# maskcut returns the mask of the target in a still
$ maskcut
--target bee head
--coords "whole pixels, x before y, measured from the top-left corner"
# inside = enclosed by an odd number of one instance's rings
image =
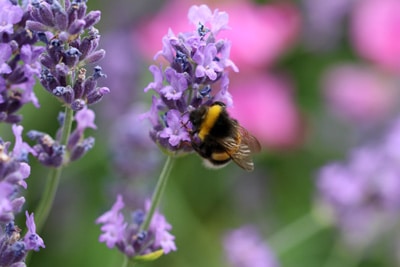
[[[219,105],[220,106],[224,108],[226,107],[226,104],[222,102],[218,101],[214,102],[211,106]]]
[[[221,109],[224,110],[226,106],[223,102],[217,101],[215,102],[214,102],[209,106],[204,105],[198,108],[191,111],[189,116],[189,120],[192,124],[195,132],[200,128],[207,115],[208,110],[212,107],[217,105],[223,108]]]
[[[203,106],[198,109],[196,109],[190,112],[189,119],[191,122],[195,131],[199,128],[206,115],[208,107],[204,106]]]

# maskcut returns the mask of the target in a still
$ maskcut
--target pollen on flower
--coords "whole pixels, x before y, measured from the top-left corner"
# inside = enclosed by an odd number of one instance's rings
[[[7,162],[10,158],[6,152],[5,154],[5,149],[4,145],[0,144],[0,161],[3,162]]]
[[[42,137],[42,140],[43,144],[50,147],[53,146],[54,142],[53,138],[50,135],[46,134]]]

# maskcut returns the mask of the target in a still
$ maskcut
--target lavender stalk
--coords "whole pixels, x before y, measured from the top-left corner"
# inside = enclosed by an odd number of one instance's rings
[[[168,156],[166,161],[159,178],[151,200],[151,204],[150,208],[140,229],[142,231],[147,231],[150,225],[151,220],[155,211],[158,206],[166,187],[167,182],[171,171],[175,161],[175,158],[172,156]]]
[[[26,22],[26,28],[34,33],[46,46],[45,50],[40,56],[40,62],[42,66],[39,80],[44,89],[60,100],[65,105],[65,112],[59,116],[59,122],[61,126],[55,138],[45,133],[34,131],[28,132],[28,137],[37,142],[34,147],[36,158],[44,165],[50,168],[45,190],[36,211],[38,224],[38,230],[42,229],[51,209],[63,168],[70,162],[80,158],[94,146],[94,137],[84,138],[84,129],[89,128],[97,128],[94,124],[94,112],[88,109],[87,106],[98,102],[110,91],[107,87],[97,87],[98,79],[105,77],[100,66],[95,66],[92,75],[87,76],[87,66],[101,60],[105,55],[105,50],[97,49],[100,37],[98,30],[93,26],[100,21],[100,11],[87,11],[86,1],[68,0],[60,2],[56,0],[52,1],[32,1],[28,6],[29,16]],[[76,128],[72,130],[72,123],[74,119],[74,111],[77,124]]]
[[[58,186],[62,171],[63,167],[61,166],[57,168],[51,168],[48,175],[45,189],[43,195],[37,208],[35,213],[36,215],[36,224],[38,232],[40,232],[48,216],[52,206]],[[64,124],[62,128],[61,143],[62,146],[66,146],[71,132],[72,123],[73,119],[73,113],[72,109],[66,108],[65,111],[65,115]]]

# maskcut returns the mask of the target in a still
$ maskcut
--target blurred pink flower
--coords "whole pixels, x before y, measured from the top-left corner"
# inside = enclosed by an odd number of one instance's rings
[[[330,68],[323,78],[323,84],[324,94],[333,113],[338,116],[348,121],[360,124],[372,124],[388,117],[392,112],[398,102],[397,99],[398,94],[395,82],[391,77],[378,72],[374,69],[364,66],[360,66],[348,64],[344,64]]]
[[[231,80],[230,92],[233,96],[234,102],[234,106],[229,109],[231,116],[239,121],[239,123],[247,129],[264,145],[274,148],[286,148],[298,144],[302,138],[302,125],[299,113],[295,105],[292,93],[293,89],[288,81],[282,78],[276,77],[270,74],[249,74],[237,80]]]
[[[362,0],[356,5],[352,19],[351,32],[353,43],[359,54],[390,70],[400,72],[400,1],[396,0]]]
[[[253,67],[267,66],[273,63],[294,41],[299,33],[300,23],[300,15],[295,5],[289,4],[279,4],[257,5],[249,1],[229,1],[231,2],[209,3],[211,9],[217,8],[226,11],[229,15],[229,20],[230,30],[221,31],[220,36],[231,40],[232,44],[230,57],[240,69],[249,65]],[[176,14],[185,14],[188,9],[195,1],[172,0],[162,10],[153,17],[148,20],[143,22],[138,28],[139,36],[141,36],[140,45],[143,52],[151,58],[161,47],[161,39],[169,28],[174,29],[174,33],[192,30],[193,25],[190,25],[188,18],[184,16],[176,16]]]
[[[258,5],[247,2],[237,2],[224,7],[230,16],[230,25],[233,30],[221,32],[221,36],[229,39],[232,43],[231,54],[231,58],[240,69],[249,66],[257,67],[270,65],[293,44],[296,39],[300,29],[300,16],[299,12],[295,6],[288,3],[284,4],[278,4]]]

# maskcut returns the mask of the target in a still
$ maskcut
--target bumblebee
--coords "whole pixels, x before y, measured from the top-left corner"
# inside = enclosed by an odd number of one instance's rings
[[[191,132],[191,144],[193,148],[199,155],[205,159],[205,165],[208,167],[218,168],[224,166],[232,160],[240,167],[247,171],[251,171],[255,168],[252,159],[252,154],[261,151],[261,146],[257,139],[253,136],[234,119],[229,116],[224,103],[220,102],[215,102],[209,106],[204,106],[190,112],[189,119],[192,124],[193,128]]]

